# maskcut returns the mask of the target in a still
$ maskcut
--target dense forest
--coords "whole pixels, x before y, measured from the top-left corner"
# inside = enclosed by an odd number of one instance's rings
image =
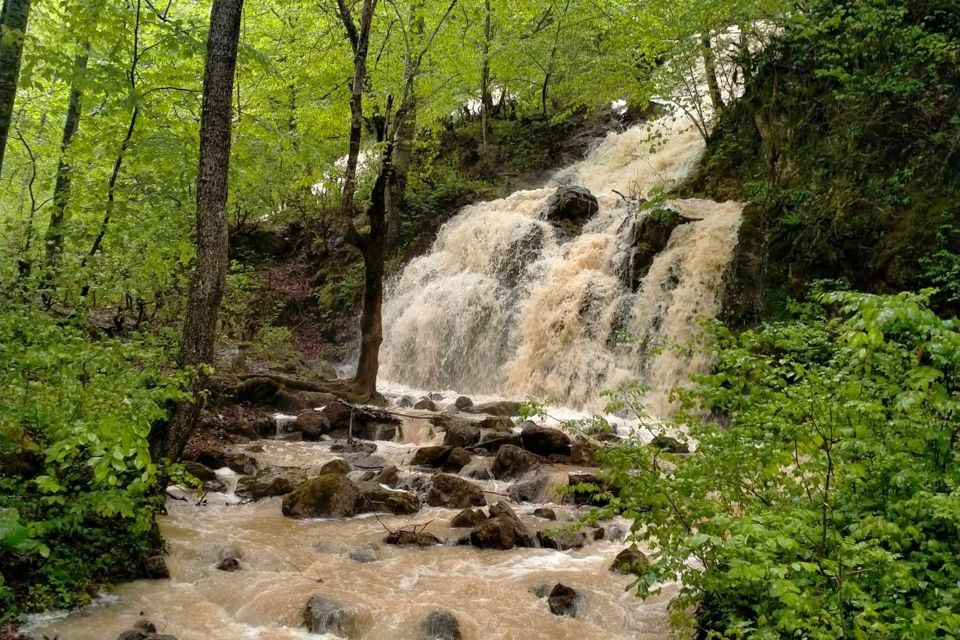
[[[956,0],[549,0],[4,0],[0,20],[0,638],[286,638],[312,633],[348,638],[914,638],[960,638],[960,2]]]

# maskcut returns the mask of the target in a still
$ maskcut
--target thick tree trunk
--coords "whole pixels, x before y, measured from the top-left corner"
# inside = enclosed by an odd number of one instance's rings
[[[384,152],[382,165],[371,195],[371,202],[367,212],[370,228],[370,232],[361,248],[364,262],[364,284],[363,305],[360,325],[361,331],[360,353],[354,384],[355,390],[360,394],[368,397],[376,394],[376,384],[379,367],[379,351],[383,338],[382,320],[383,278],[386,241],[385,201],[388,178],[392,171],[393,142],[389,142]]]
[[[27,29],[31,0],[4,0],[0,25],[0,173],[1,175],[5,150],[13,115],[22,57],[23,45]]]
[[[711,101],[715,111],[719,111],[725,106],[722,97],[717,75],[715,56],[712,46],[711,38],[708,32],[702,36],[703,58],[706,78]]]
[[[71,168],[67,161],[67,154],[74,136],[78,131],[81,117],[82,91],[81,87],[82,77],[87,67],[90,47],[89,42],[85,42],[75,61],[74,73],[62,137],[61,150],[53,196],[53,208],[45,238],[45,264],[51,277],[55,277],[55,272],[59,264],[64,242],[64,232],[63,227],[71,183]]]
[[[232,123],[232,100],[243,0],[213,0],[204,79],[200,134],[200,157],[197,188],[196,239],[197,255],[189,290],[187,307],[180,347],[179,364],[182,368],[200,367],[211,364],[213,360],[218,316],[228,265],[228,227],[226,211]],[[180,456],[191,434],[202,407],[200,393],[206,384],[206,376],[199,370],[193,382],[194,402],[179,405],[158,446],[152,447],[155,454],[174,460]]]

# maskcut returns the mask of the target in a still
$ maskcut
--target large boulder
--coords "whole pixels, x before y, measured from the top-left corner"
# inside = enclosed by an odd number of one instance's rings
[[[202,483],[205,492],[225,492],[228,488],[225,482],[218,478],[215,472],[211,469],[197,462],[191,461],[183,462],[184,470]]]
[[[473,401],[468,397],[464,396],[460,396],[455,400],[454,405],[456,409],[462,411],[467,409],[473,406]]]
[[[511,432],[493,431],[483,431],[479,440],[473,448],[475,450],[481,450],[493,454],[501,447],[508,444],[522,448],[522,441],[520,435]]]
[[[498,449],[491,468],[491,472],[498,479],[504,479],[517,477],[541,465],[541,458],[521,448],[511,445],[504,445]]]
[[[347,476],[336,474],[325,474],[302,483],[291,493],[284,497],[282,503],[282,514],[287,517],[300,518],[333,517],[350,517],[356,514],[361,493],[358,487]]]
[[[538,532],[537,537],[541,547],[563,551],[575,549],[581,549],[586,544],[587,538],[585,533],[581,531],[570,531],[566,529],[559,529],[555,530],[546,530]]]
[[[642,210],[625,219],[618,230],[613,261],[615,270],[624,286],[633,291],[637,291],[657,255],[665,249],[674,230],[679,226],[697,221],[667,207],[658,207],[651,210]]]
[[[569,456],[571,452],[571,439],[567,434],[558,429],[541,426],[527,420],[522,427],[521,438],[523,448],[534,453],[545,457],[556,454],[564,456]]]
[[[320,469],[319,475],[329,474],[348,475],[352,470],[351,465],[342,459],[334,459],[324,464]]]
[[[443,466],[453,449],[451,446],[427,446],[418,448],[410,462],[410,466],[421,466],[439,468]]]
[[[366,482],[362,481],[356,483],[360,493],[356,508],[358,513],[375,512],[381,512],[406,515],[415,513],[420,510],[421,502],[415,495],[409,492],[389,488],[374,482]]]
[[[304,624],[310,632],[316,634],[332,634],[348,640],[355,640],[361,637],[369,625],[371,620],[367,612],[354,608],[347,607],[323,595],[315,594],[309,600],[304,611]]]
[[[461,447],[455,447],[450,453],[443,465],[443,469],[454,473],[458,473],[472,462],[472,456],[469,451]]]
[[[258,466],[255,458],[244,453],[227,451],[219,448],[207,448],[194,452],[192,456],[193,461],[212,469],[216,469],[227,467],[239,474],[243,474],[250,475],[256,473]]]
[[[402,423],[401,419],[385,410],[372,407],[351,405],[341,401],[334,401],[323,406],[319,411],[329,422],[329,434],[335,438],[345,438],[352,431],[353,437],[368,440],[394,440]]]
[[[422,410],[434,412],[438,411],[438,407],[434,401],[428,398],[424,397],[415,403],[412,408],[416,410]]]
[[[297,415],[296,420],[289,426],[292,430],[300,432],[305,440],[318,440],[320,436],[329,433],[330,429],[330,424],[328,419],[322,412],[315,409],[307,409]]]
[[[305,472],[297,468],[289,467],[274,467],[265,469],[252,476],[244,476],[239,479],[235,493],[242,498],[255,501],[267,498],[289,494],[307,479]]]
[[[497,515],[475,526],[467,539],[470,545],[483,549],[494,549],[507,550],[516,547],[535,547],[535,538],[528,529],[516,518],[505,515]]]
[[[463,636],[460,627],[459,622],[454,614],[448,611],[439,609],[431,612],[423,622],[421,628],[419,640],[462,640]]]
[[[534,469],[520,477],[509,487],[508,492],[511,499],[519,503],[540,503],[550,501],[552,485],[555,481],[553,476],[544,469]]]
[[[556,226],[574,231],[578,231],[584,223],[597,213],[600,208],[597,199],[587,188],[576,186],[561,186],[548,198],[543,207],[542,217]]]
[[[451,475],[440,473],[433,477],[427,493],[426,502],[431,506],[461,509],[476,506],[482,506],[486,504],[483,492],[480,487],[464,479]]]

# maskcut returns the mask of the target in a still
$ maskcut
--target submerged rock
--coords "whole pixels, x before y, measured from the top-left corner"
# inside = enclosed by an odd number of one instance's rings
[[[428,547],[442,544],[441,540],[432,534],[424,532],[419,532],[407,530],[398,530],[387,535],[384,541],[388,544],[403,546]]]
[[[175,636],[158,633],[155,624],[149,620],[145,619],[141,619],[134,623],[132,628],[121,633],[116,640],[176,640]]]
[[[574,589],[561,583],[557,583],[552,589],[548,598],[548,603],[550,610],[554,615],[563,616],[576,617],[581,604],[582,598]]]
[[[421,625],[420,640],[462,640],[462,634],[459,623],[455,615],[451,612],[437,609],[431,612]]]
[[[349,640],[355,640],[361,637],[369,624],[369,614],[361,610],[347,607],[323,595],[315,594],[309,600],[304,611],[304,622],[309,632],[317,634],[333,634]]]
[[[240,563],[238,558],[232,556],[228,556],[219,561],[216,567],[219,570],[227,572],[234,572],[240,570]]]
[[[463,509],[474,506],[482,506],[486,504],[483,492],[480,487],[464,479],[451,475],[440,473],[432,478],[426,497],[426,503],[432,506],[459,509]]]
[[[498,449],[491,468],[493,475],[498,479],[503,479],[516,477],[541,465],[541,458],[521,448],[511,445],[504,445]]]

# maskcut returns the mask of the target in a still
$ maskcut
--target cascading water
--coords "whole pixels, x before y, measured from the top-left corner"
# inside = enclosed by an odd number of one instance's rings
[[[572,240],[540,218],[539,212],[552,189],[519,192],[503,200],[467,207],[443,229],[430,254],[411,263],[393,288],[385,312],[384,373],[395,382],[426,389],[451,388],[473,393],[528,394],[575,406],[591,406],[599,390],[627,380],[645,380],[652,386],[648,407],[654,415],[666,412],[666,391],[709,363],[655,347],[695,337],[699,318],[717,315],[722,279],[734,247],[741,206],[688,199],[661,204],[693,220],[675,228],[642,277],[636,271],[634,231],[650,212],[635,209],[636,200],[683,180],[699,161],[704,145],[689,121],[670,119],[610,136],[584,161],[557,175],[557,181],[585,186],[598,196],[599,211]],[[676,589],[668,584],[664,594],[641,602],[628,587],[634,578],[608,570],[623,548],[627,521],[611,522],[580,549],[483,550],[453,544],[470,530],[451,526],[456,509],[427,506],[414,515],[295,520],[282,516],[279,496],[239,505],[236,473],[220,469],[228,493],[208,494],[199,505],[195,493],[169,503],[160,524],[169,546],[170,580],[132,582],[78,612],[37,616],[26,629],[32,639],[95,640],[113,639],[144,616],[180,640],[301,640],[335,636],[310,634],[304,627],[304,605],[315,593],[363,612],[363,640],[423,639],[422,623],[435,610],[449,611],[459,622],[463,640],[575,640],[663,640],[670,636],[666,602]],[[571,473],[596,472],[567,464],[545,464],[514,480],[472,479],[490,504],[509,497],[524,525],[540,531],[571,526],[585,511],[556,495]],[[410,489],[433,476],[411,463],[418,446],[441,443],[442,434],[433,428],[433,413],[404,411],[398,442],[376,442],[376,455],[397,468]],[[286,466],[314,476],[325,462],[345,457],[334,452],[330,442],[265,442],[235,452],[255,452],[261,468]],[[383,545],[385,531],[418,525],[448,543],[418,550]],[[575,618],[554,615],[539,593],[558,583],[574,587],[584,600]],[[237,572],[220,571],[216,565],[226,552],[240,560]],[[549,501],[555,512],[557,522],[538,519],[534,507]],[[292,416],[275,416],[280,436]],[[491,457],[472,456],[471,466],[491,463]],[[516,492],[524,482],[538,480],[530,491]],[[354,480],[364,474],[355,457]],[[451,414],[455,419],[471,421],[478,416]],[[446,406],[456,397],[448,392],[441,402]]]
[[[410,263],[390,290],[384,312],[385,341],[381,360],[384,378],[417,388],[457,389],[463,392],[534,396],[570,406],[595,408],[599,391],[633,379],[650,385],[649,409],[653,415],[665,413],[668,391],[708,364],[700,357],[682,357],[655,347],[690,340],[696,335],[699,317],[714,317],[718,312],[722,279],[735,247],[741,208],[738,204],[684,199],[663,204],[696,221],[678,227],[635,293],[623,277],[624,241],[633,223],[653,208],[634,211],[636,199],[645,199],[680,182],[694,170],[704,151],[703,139],[688,119],[668,117],[609,136],[583,161],[555,175],[555,183],[587,187],[598,198],[599,211],[576,238],[564,242],[563,234],[540,216],[554,188],[518,192],[504,199],[466,207],[442,229],[430,253]]]

